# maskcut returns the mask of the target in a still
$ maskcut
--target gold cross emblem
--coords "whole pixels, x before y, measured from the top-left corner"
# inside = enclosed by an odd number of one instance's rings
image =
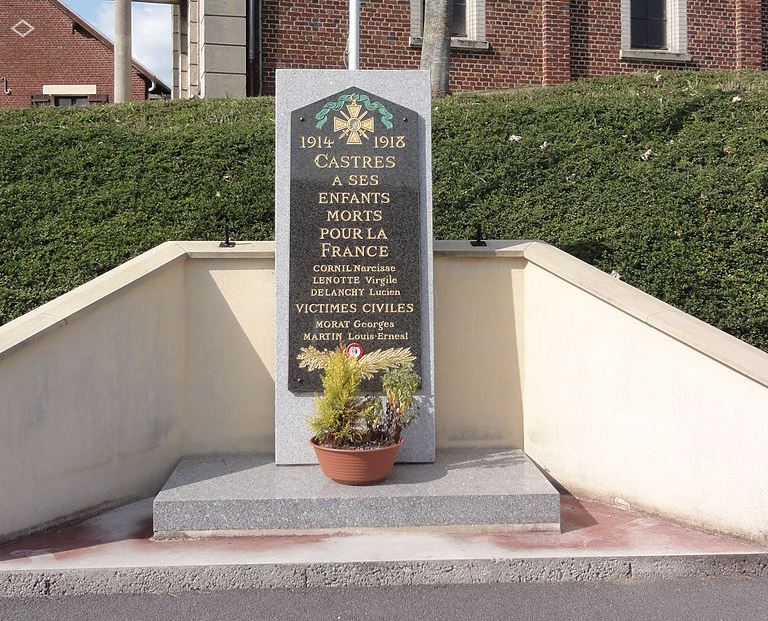
[[[350,100],[346,105],[346,114],[342,109],[340,112],[342,118],[334,117],[334,131],[339,133],[340,138],[346,137],[346,144],[362,144],[361,138],[369,138],[368,133],[374,133],[374,118],[367,116],[367,111],[363,111],[361,105],[357,103],[357,95],[352,95]]]

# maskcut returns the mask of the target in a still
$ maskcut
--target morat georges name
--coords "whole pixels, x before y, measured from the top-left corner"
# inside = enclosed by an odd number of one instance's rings
[[[409,348],[419,369],[421,349],[420,188],[418,117],[415,112],[353,87],[295,111],[291,114],[290,219],[289,362],[288,388],[294,391],[321,389],[320,375],[301,368],[297,359],[301,351],[311,347],[324,351],[335,349],[339,343],[358,343],[364,353],[393,348]]]

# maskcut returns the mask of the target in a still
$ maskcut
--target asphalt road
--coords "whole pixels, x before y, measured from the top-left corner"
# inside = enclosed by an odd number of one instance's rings
[[[291,590],[260,590],[177,594],[173,595],[121,595],[31,599],[0,599],[0,621],[147,621],[151,620],[174,621],[220,620],[224,621],[289,620],[311,619],[316,620],[470,620],[523,619],[531,621],[581,620],[704,621],[766,621],[768,617],[768,579],[740,578],[714,578],[644,582],[536,583],[500,585],[429,586],[373,588],[334,588]]]

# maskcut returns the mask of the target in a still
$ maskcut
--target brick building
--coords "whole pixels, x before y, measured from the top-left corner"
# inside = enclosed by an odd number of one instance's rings
[[[453,0],[454,6],[451,76],[452,90],[497,89],[523,85],[556,84],[582,78],[644,70],[765,68],[768,64],[768,0]],[[174,10],[174,97],[273,94],[275,68],[343,68],[347,29],[348,0],[181,0]],[[361,68],[418,68],[422,32],[423,0],[361,0]]]
[[[0,0],[0,108],[25,108],[34,105],[84,105],[89,103],[111,101],[113,92],[113,45],[107,39],[89,24],[56,0]],[[170,94],[170,89],[146,69],[134,61],[132,76],[132,100],[141,100]]]

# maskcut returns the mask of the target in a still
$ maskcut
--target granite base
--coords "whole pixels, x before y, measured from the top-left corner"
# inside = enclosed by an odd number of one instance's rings
[[[398,464],[388,479],[376,485],[361,487],[340,485],[324,477],[317,465],[277,466],[272,455],[256,454],[192,457],[182,459],[153,503],[154,534],[160,539],[188,536],[254,534],[263,532],[418,527],[471,527],[475,526],[518,527],[534,530],[551,530],[559,528],[559,494],[522,450],[473,450],[441,450],[432,464]]]

